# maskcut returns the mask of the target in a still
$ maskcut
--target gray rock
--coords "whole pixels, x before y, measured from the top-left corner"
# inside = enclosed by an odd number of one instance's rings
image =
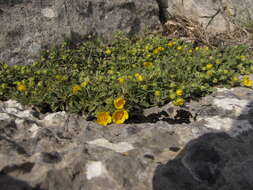
[[[250,0],[241,1],[239,0],[219,0],[215,1],[211,0],[182,0],[184,1],[178,0],[161,0],[167,9],[169,15],[172,16],[177,15],[192,19],[198,22],[204,26],[209,31],[215,33],[231,31],[235,29],[234,24],[243,24],[252,22],[253,16],[253,2]]]
[[[83,117],[63,112],[40,114],[12,100],[0,103],[0,187],[4,187],[4,190],[38,189],[49,190],[75,190],[79,189],[100,190],[112,189],[119,190],[151,190],[154,186],[154,190],[183,189],[191,190],[200,189],[252,189],[252,168],[253,152],[251,148],[252,136],[252,101],[253,90],[246,88],[235,88],[233,89],[219,89],[211,95],[204,98],[197,102],[191,102],[182,108],[177,108],[170,104],[145,110],[142,123],[135,121],[120,125],[113,124],[106,127],[101,126],[91,121],[86,121]],[[188,112],[192,115],[192,119],[184,119]],[[157,118],[152,120],[148,119],[150,115]]]
[[[223,189],[235,190],[239,189],[248,190],[252,189],[253,185],[252,176],[253,178],[253,152],[251,146],[253,130],[241,134],[234,138],[231,137],[223,133],[210,133],[192,141],[185,147],[182,154],[173,160],[159,166],[156,170],[153,180],[154,190],[166,190],[170,189],[181,190],[225,190]]]
[[[17,64],[28,64],[27,59],[34,60],[39,56],[39,52],[44,48],[59,44],[65,39],[79,40],[83,37],[91,35],[96,35],[103,36],[107,38],[111,38],[114,32],[119,31],[125,32],[129,35],[133,35],[139,33],[147,28],[156,29],[160,28],[159,12],[159,8],[156,0],[138,0],[140,1],[125,0],[121,1],[115,0],[108,1],[104,0],[74,0],[32,1],[24,0],[16,1],[8,0],[0,3],[1,16],[0,23],[1,27],[0,34],[0,60],[5,62],[10,65]]]

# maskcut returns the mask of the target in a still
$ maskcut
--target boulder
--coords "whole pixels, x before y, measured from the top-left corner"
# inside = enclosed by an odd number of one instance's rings
[[[177,15],[191,19],[198,22],[209,31],[215,33],[226,32],[235,30],[234,24],[245,24],[252,23],[253,17],[253,1],[249,0],[242,1],[238,0],[160,0],[163,2],[163,6],[167,8],[167,14],[173,16]]]
[[[245,190],[251,190],[253,187],[253,152],[251,147],[253,131],[251,130],[236,136],[238,137],[233,138],[224,133],[212,133],[204,135],[199,138],[192,141],[182,150],[182,154],[164,164],[157,167],[153,180],[154,190],[167,190],[171,189],[180,190],[231,190],[236,190],[240,189]]]
[[[40,51],[47,47],[59,44],[65,39],[79,40],[90,35],[96,35],[103,36],[110,39],[115,31],[122,31],[129,35],[137,34],[147,28],[156,29],[160,27],[159,12],[159,7],[156,0],[140,0],[136,1],[128,0],[109,0],[55,0],[51,1],[47,0],[4,0],[0,2],[0,24],[1,28],[0,33],[0,61],[5,61],[8,65],[21,64],[31,64],[38,56]]]

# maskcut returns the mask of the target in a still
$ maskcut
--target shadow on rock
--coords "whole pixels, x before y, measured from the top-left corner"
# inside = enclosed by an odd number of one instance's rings
[[[23,3],[25,1],[23,0],[0,0],[0,5],[14,6],[14,5]]]
[[[252,120],[253,116],[252,101],[249,106],[246,106],[242,113],[233,123],[229,131],[223,132],[217,132],[207,133],[194,140],[190,141],[175,159],[169,161],[165,164],[162,164],[157,167],[153,179],[153,190],[253,190],[253,151],[252,147],[253,143],[253,124]],[[243,117],[245,126],[242,126],[240,121]],[[247,109],[251,107],[251,110]]]
[[[169,124],[181,124],[185,123],[188,124],[192,122],[195,118],[194,117],[190,111],[185,109],[175,109],[172,107],[168,107],[170,108],[158,110],[160,111],[155,110],[148,114],[145,114],[143,110],[139,110],[135,113],[132,113],[131,116],[127,122],[128,124],[143,123],[156,123],[159,121],[164,121],[168,123]]]
[[[29,184],[24,181],[17,179],[14,178],[2,172],[0,172],[0,189],[3,190],[44,190],[36,187],[34,188],[29,185]]]

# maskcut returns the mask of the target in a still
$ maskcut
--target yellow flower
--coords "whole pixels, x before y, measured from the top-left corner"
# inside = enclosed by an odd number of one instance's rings
[[[145,50],[149,51],[150,50],[152,49],[152,46],[149,44],[145,46]]]
[[[151,54],[146,54],[146,57],[149,58],[151,57]]]
[[[177,91],[176,89],[176,95],[178,96],[182,96],[183,94],[183,90],[182,89],[178,89]]]
[[[174,102],[173,100],[174,105],[179,106],[183,106],[185,102],[186,101],[182,98],[177,98]]]
[[[167,45],[168,47],[172,47],[174,45],[173,42],[169,42]]]
[[[129,115],[127,111],[123,109],[119,109],[121,110],[117,110],[113,113],[112,118],[113,122],[117,124],[123,124],[125,121],[126,120],[128,119]]]
[[[184,48],[182,46],[178,46],[177,49],[178,50],[182,50]]]
[[[161,96],[161,92],[158,90],[157,89],[154,93],[154,95],[158,97],[159,96]]]
[[[128,74],[127,79],[131,80],[133,78],[131,77],[133,76],[129,75]]]
[[[121,98],[116,98],[114,101],[114,105],[116,109],[123,109],[126,102],[126,100],[125,99],[120,97]]]
[[[21,82],[18,82],[17,85],[17,90],[21,92],[23,92],[27,91],[27,88],[25,84]]]
[[[209,47],[205,46],[204,48],[207,52],[209,49]]]
[[[143,63],[144,67],[149,68],[153,66],[152,62],[145,62]]]
[[[138,81],[143,81],[144,79],[144,78],[141,74],[137,73],[136,72],[135,76]]]
[[[105,54],[107,55],[111,55],[111,53],[112,53],[110,49],[106,49]]]
[[[122,84],[126,81],[125,80],[123,77],[119,77],[121,78],[118,78],[119,83]]]
[[[88,81],[85,81],[81,83],[80,86],[84,88],[88,85]]]
[[[97,114],[97,118],[96,123],[100,124],[101,125],[105,126],[111,123],[112,122],[112,118],[109,113],[110,112],[100,112]]]
[[[212,76],[213,75],[213,71],[210,70],[206,72],[208,76]]]
[[[253,82],[252,81],[252,80],[245,78],[243,81],[243,85],[247,87],[252,87]]]
[[[79,85],[75,85],[73,86],[72,87],[72,94],[74,94],[74,95],[78,93],[81,89],[81,86]]]
[[[213,68],[213,64],[208,64],[207,63],[206,68],[209,70]]]
[[[160,52],[160,51],[157,47],[154,51],[153,49],[153,54],[159,54]]]
[[[165,48],[160,46],[161,47],[156,48],[160,51],[164,51],[165,49]]]
[[[191,48],[188,52],[191,53],[193,52]]]

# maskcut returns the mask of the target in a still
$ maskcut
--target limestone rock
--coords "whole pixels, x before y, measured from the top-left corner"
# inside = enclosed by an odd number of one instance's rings
[[[81,37],[92,35],[96,35],[103,36],[107,38],[112,38],[113,32],[120,31],[126,32],[129,35],[133,35],[142,31],[146,28],[156,29],[160,27],[159,12],[159,8],[156,0],[140,0],[136,1],[128,0],[109,0],[52,0],[54,1],[44,0],[29,1],[23,0],[17,1],[7,0],[0,3],[0,23],[1,27],[0,34],[0,60],[5,62],[10,65],[17,64],[28,64],[38,57],[40,51],[46,47],[59,44],[66,38],[74,40],[81,40]]]
[[[253,96],[253,90],[241,87],[230,89],[220,89],[197,102],[191,102],[182,108],[177,108],[170,104],[160,108],[155,107],[144,111],[141,122],[137,120],[133,120],[127,124],[117,125],[101,126],[91,121],[86,121],[83,117],[63,112],[42,114],[19,104],[15,101],[0,102],[0,189],[9,190],[37,189],[50,190],[77,190],[81,189],[98,190],[159,190],[178,189],[182,190],[213,189],[218,190],[229,189],[233,190],[242,189],[252,189],[252,169],[253,157],[252,145],[253,122],[252,118],[253,108],[252,104]]]
[[[154,190],[166,190],[170,189],[191,190],[198,190],[202,189],[211,190],[225,190],[223,189],[235,190],[239,189],[248,190],[252,189],[253,185],[252,177],[253,173],[253,152],[251,146],[253,130],[249,131],[249,132],[241,134],[234,138],[231,137],[224,133],[210,133],[190,142],[181,152],[184,152],[173,160],[169,161],[164,165],[160,165],[156,170],[153,181],[154,186]]]
[[[231,31],[236,28],[234,28],[234,23],[238,23],[243,24],[247,23],[252,22],[253,16],[253,2],[250,0],[246,0],[242,1],[238,0],[190,0],[161,0],[166,8],[167,6],[167,12],[170,16],[177,15],[192,19],[199,22],[201,24],[209,31],[215,33],[220,32]]]

